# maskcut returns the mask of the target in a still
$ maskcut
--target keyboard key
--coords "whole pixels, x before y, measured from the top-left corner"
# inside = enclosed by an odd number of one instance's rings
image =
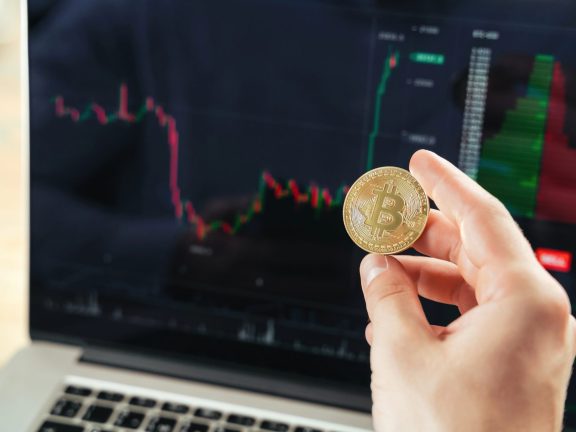
[[[50,413],[53,415],[71,418],[75,417],[82,406],[80,402],[73,401],[63,398],[56,402]]]
[[[193,422],[189,422],[184,424],[180,430],[180,432],[207,432],[209,428],[210,427],[206,424],[199,423]],[[233,431],[236,432],[238,431]]]
[[[87,432],[113,432],[112,429],[104,428],[102,428],[98,426],[90,426]]]
[[[123,400],[125,395],[114,392],[102,391],[98,393],[97,397],[98,399],[107,401],[112,402],[119,402]]]
[[[65,392],[66,393],[72,395],[84,397],[90,396],[92,394],[92,390],[88,388],[82,387],[78,387],[70,385],[66,387]]]
[[[58,422],[50,421],[45,421],[38,430],[38,432],[84,432],[84,428],[80,426],[63,424]]]
[[[172,418],[164,417],[153,417],[146,428],[146,432],[173,432],[176,425],[176,420]]]
[[[287,432],[289,428],[289,425],[284,423],[276,422],[266,420],[261,422],[260,427],[260,428],[268,431],[277,432]]]
[[[238,415],[234,414],[230,414],[227,419],[227,422],[230,423],[242,426],[249,427],[253,426],[255,423],[255,419],[251,417]]]
[[[97,423],[106,423],[110,418],[112,414],[113,410],[112,408],[104,406],[94,404],[89,407],[83,417],[84,420]]]
[[[161,409],[164,411],[180,414],[185,414],[189,412],[189,407],[185,405],[181,404],[167,402],[163,404]]]
[[[147,408],[152,408],[156,405],[156,401],[152,399],[139,397],[132,397],[129,402],[130,405],[142,407]]]
[[[206,409],[202,408],[198,408],[195,412],[195,416],[211,420],[218,420],[222,417],[222,413],[218,411],[214,410]]]
[[[319,429],[303,426],[299,426],[294,429],[294,432],[323,432]]]
[[[215,432],[241,432],[241,430],[239,429],[234,428],[226,426],[220,426],[215,429]]]
[[[145,416],[143,413],[131,411],[124,411],[119,414],[114,426],[122,427],[130,429],[138,429],[141,425],[143,421]]]

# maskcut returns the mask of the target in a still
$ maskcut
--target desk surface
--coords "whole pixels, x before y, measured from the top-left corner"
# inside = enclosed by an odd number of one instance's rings
[[[26,292],[24,274],[25,241],[21,158],[20,153],[20,109],[19,92],[18,41],[15,35],[4,39],[0,39],[0,367],[19,348],[27,343],[26,328]]]

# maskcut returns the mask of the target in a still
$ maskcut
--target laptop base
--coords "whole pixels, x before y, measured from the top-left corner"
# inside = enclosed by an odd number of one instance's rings
[[[354,432],[372,430],[371,419],[369,415],[331,407],[191,381],[125,370],[81,362],[82,349],[51,343],[34,343],[17,353],[0,372],[0,415],[2,430],[36,432],[42,429],[42,425],[47,425],[47,431],[54,425],[76,426],[78,430],[94,424],[89,422],[93,406],[110,415],[100,430],[114,430],[122,425],[122,418],[133,412],[140,421],[137,426],[129,430],[154,430],[154,422],[166,418],[174,424],[173,431],[187,430],[186,426],[193,425],[188,430],[205,430],[209,432],[241,431],[259,429],[272,432],[293,431],[331,431]],[[122,395],[121,401],[104,400],[105,393]],[[217,418],[208,418],[202,415],[209,411],[221,413]]]

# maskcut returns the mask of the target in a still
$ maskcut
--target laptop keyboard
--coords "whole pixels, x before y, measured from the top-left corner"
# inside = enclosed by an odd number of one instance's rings
[[[293,425],[269,418],[261,419],[238,412],[225,412],[207,407],[194,407],[173,401],[162,401],[136,395],[128,395],[109,391],[69,385],[54,402],[37,432],[132,432],[137,431],[152,432],[323,432],[321,430],[303,425]]]

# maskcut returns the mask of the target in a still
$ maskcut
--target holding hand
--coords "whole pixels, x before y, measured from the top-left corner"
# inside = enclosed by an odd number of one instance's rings
[[[566,292],[538,263],[529,244],[504,206],[476,183],[445,160],[427,151],[419,151],[412,158],[410,170],[441,210],[431,212],[426,230],[413,247],[429,257],[391,257],[368,255],[363,261],[360,269],[363,290],[371,323],[365,332],[371,348],[373,413],[376,431],[472,432],[477,431],[557,431],[561,429],[566,391],[576,350],[576,324]],[[463,315],[445,328],[428,324],[417,294],[434,301],[457,305]]]

